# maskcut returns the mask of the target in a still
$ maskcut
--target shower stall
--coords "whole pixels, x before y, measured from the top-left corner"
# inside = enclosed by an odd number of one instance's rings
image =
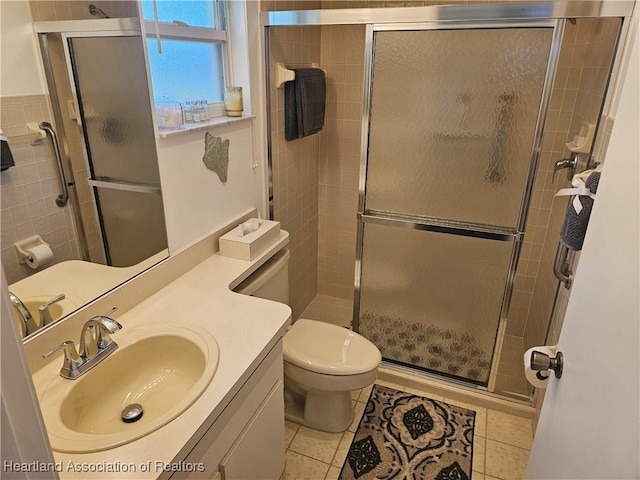
[[[557,174],[569,152],[565,146],[579,134],[583,123],[592,123],[604,139],[608,121],[601,119],[619,38],[632,7],[630,3],[585,2],[542,2],[532,3],[326,10],[263,13],[267,63],[272,70],[277,62],[294,67],[316,63],[328,73],[326,128],[314,139],[283,142],[280,121],[282,96],[274,84],[269,84],[271,195],[273,216],[291,230],[300,226],[296,205],[303,205],[301,218],[310,218],[302,192],[290,202],[290,178],[317,168],[317,239],[314,251],[312,227],[300,228],[292,238],[292,258],[299,249],[302,268],[292,259],[294,278],[316,252],[317,286],[309,292],[292,290],[294,316],[309,315],[303,306],[317,293],[351,307],[350,325],[380,348],[386,366],[527,402],[533,390],[524,381],[522,354],[527,348],[553,341],[561,324],[558,305],[568,292],[553,275],[558,234],[568,199],[553,196],[575,173],[594,167],[601,157],[596,141],[576,162],[575,172]],[[305,166],[290,165],[298,155]],[[350,270],[350,288],[342,281]],[[306,152],[317,152],[317,158],[308,159]]]
[[[430,25],[407,27],[386,25],[379,31],[374,26],[372,60],[365,182],[360,214],[360,272],[355,329],[378,345],[385,359],[488,386],[495,347],[499,344],[525,224],[526,213],[541,140],[541,131],[557,60],[561,30],[552,22],[522,24],[510,23],[455,28]]]
[[[36,22],[34,28],[38,36],[63,162],[82,259],[117,267],[128,267],[139,263],[167,249],[167,241],[147,77],[140,28],[136,18],[79,20]]]

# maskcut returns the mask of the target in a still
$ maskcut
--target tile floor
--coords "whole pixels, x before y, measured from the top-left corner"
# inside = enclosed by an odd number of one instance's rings
[[[425,396],[476,411],[473,458],[472,462],[473,468],[472,480],[518,480],[524,478],[526,467],[533,438],[533,428],[531,420],[501,412],[446,398],[432,395],[394,383],[378,380],[376,383],[412,393]],[[334,434],[317,431],[286,421],[286,478],[292,480],[337,479],[370,394],[371,387],[360,391],[352,392],[356,415],[353,422],[346,432]]]

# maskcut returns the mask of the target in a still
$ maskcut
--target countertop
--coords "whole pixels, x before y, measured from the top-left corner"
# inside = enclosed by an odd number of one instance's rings
[[[195,325],[208,330],[215,338],[219,347],[219,365],[211,383],[193,405],[171,422],[152,433],[128,444],[100,452],[77,454],[53,452],[56,461],[61,467],[60,478],[140,479],[157,478],[162,472],[162,465],[184,457],[229,403],[252,372],[282,336],[291,320],[291,310],[287,305],[235,293],[230,290],[258,266],[288,242],[288,234],[282,230],[278,241],[251,262],[213,255],[122,315],[115,314],[114,318],[123,325],[123,332],[130,328],[151,328],[155,325]],[[62,361],[57,359],[33,374],[37,392],[57,377]],[[86,469],[103,470],[95,473],[87,473]],[[117,342],[119,331],[111,337]],[[150,462],[150,471],[144,472]]]

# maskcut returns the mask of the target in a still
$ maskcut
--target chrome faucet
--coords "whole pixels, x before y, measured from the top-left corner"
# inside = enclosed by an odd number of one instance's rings
[[[50,310],[50,306],[65,299],[65,294],[60,294],[48,301],[38,307],[40,318],[40,322],[41,326],[48,325],[54,321],[51,315]]]
[[[60,375],[64,378],[73,380],[79,377],[106,358],[119,347],[111,338],[110,335],[120,330],[123,326],[109,316],[118,309],[114,308],[105,315],[93,317],[86,322],[82,328],[80,342],[80,352],[77,351],[74,343],[68,340],[43,354],[44,359],[59,351],[64,351],[64,360]]]
[[[10,292],[9,291],[10,300],[12,304],[15,308],[18,314],[20,319],[24,325],[25,331],[25,336],[30,334],[36,331],[38,327],[33,318],[31,314],[28,310],[24,304],[17,296]]]

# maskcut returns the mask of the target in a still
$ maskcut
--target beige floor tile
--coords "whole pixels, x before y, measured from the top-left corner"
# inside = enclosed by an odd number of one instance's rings
[[[325,480],[338,480],[341,470],[342,469],[334,466],[331,466],[328,471],[327,476],[326,474]]]
[[[476,413],[474,428],[474,436],[486,437],[487,408],[483,407],[479,407],[470,403],[468,403],[449,398],[445,398],[444,401],[446,403],[475,411]]]
[[[503,443],[526,449],[530,449],[533,441],[532,421],[524,418],[493,410],[489,410],[487,416],[487,439],[496,440]]]
[[[361,403],[362,402],[366,403],[368,400],[371,394],[372,389],[374,384],[364,388],[360,391],[360,395],[358,399]]]
[[[296,433],[288,448],[293,451],[321,461],[330,464],[342,438],[343,433],[328,433],[301,426]]]
[[[303,455],[290,451],[286,451],[286,480],[323,480],[329,470],[330,465]]]
[[[483,437],[474,436],[473,449],[472,470],[480,472],[485,472],[485,465],[486,439]]]
[[[352,400],[356,401],[359,399],[361,392],[361,390],[355,390],[350,392],[351,398]]]
[[[354,418],[351,424],[347,429],[347,431],[354,432],[356,431],[360,423],[366,404],[358,401],[359,402],[355,402],[354,411]]]
[[[288,420],[285,420],[285,444],[286,448],[288,448],[291,442],[294,437],[300,426],[300,425],[295,423]]]
[[[487,439],[486,444],[485,474],[503,480],[522,480],[525,474],[529,456],[529,451],[518,447],[504,444],[493,440]]]
[[[343,435],[334,457],[332,461],[332,465],[341,468],[346,458],[349,451],[350,446],[355,436],[355,432],[351,432],[347,431]]]
[[[482,473],[474,470],[472,473],[471,479],[469,480],[485,480],[485,475]]]

